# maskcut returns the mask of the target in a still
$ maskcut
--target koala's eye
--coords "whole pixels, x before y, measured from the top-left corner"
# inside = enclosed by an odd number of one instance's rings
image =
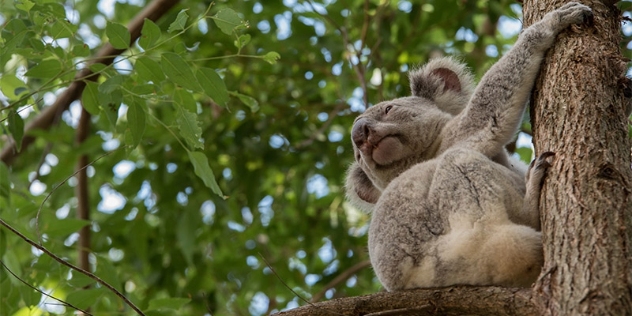
[[[393,107],[394,106],[390,105],[386,107],[384,111],[384,114],[388,114]]]

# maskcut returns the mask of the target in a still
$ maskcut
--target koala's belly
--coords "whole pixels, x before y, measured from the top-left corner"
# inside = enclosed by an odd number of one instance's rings
[[[524,183],[516,178],[507,168],[496,163],[479,153],[462,149],[448,151],[437,158],[414,166],[392,181],[382,194],[374,210],[369,231],[369,250],[373,266],[381,282],[389,289],[404,288],[410,277],[409,272],[414,269],[417,286],[438,286],[437,281],[441,272],[441,245],[451,232],[470,230],[476,227],[510,224],[508,213],[522,207],[524,191]]]

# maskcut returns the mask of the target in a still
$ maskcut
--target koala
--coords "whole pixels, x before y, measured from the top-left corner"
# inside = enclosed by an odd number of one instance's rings
[[[571,2],[545,15],[542,20],[523,30],[513,48],[489,69],[476,87],[467,67],[451,58],[435,59],[409,74],[412,96],[382,102],[368,109],[355,120],[351,134],[355,160],[349,169],[346,184],[347,194],[351,203],[372,214],[368,242],[370,260],[379,280],[388,291],[422,287],[435,287],[459,284],[515,286],[530,286],[539,275],[543,261],[538,204],[541,186],[553,153],[542,153],[528,168],[510,157],[503,147],[515,136],[544,54],[553,44],[558,33],[571,25],[583,23],[592,17],[592,9],[579,3]]]

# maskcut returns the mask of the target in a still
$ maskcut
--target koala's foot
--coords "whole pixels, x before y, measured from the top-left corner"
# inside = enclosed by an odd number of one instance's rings
[[[558,31],[564,29],[573,24],[592,24],[593,18],[593,14],[591,8],[577,2],[570,2],[544,16],[544,20],[545,20]]]
[[[540,227],[539,200],[544,178],[548,170],[551,166],[552,158],[555,154],[552,152],[544,152],[537,157],[530,165],[526,175],[526,192],[523,204],[522,220],[526,220],[525,224],[539,231]]]
[[[552,152],[545,152],[540,154],[537,158],[530,163],[526,176],[526,181],[528,185],[532,181],[535,183],[540,184],[540,188],[545,175],[549,167],[551,167],[551,162],[549,162],[549,158],[551,158],[556,154]]]

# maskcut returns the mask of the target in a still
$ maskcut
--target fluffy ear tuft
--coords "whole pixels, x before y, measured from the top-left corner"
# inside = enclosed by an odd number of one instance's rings
[[[348,169],[346,181],[346,195],[351,204],[357,208],[367,213],[371,213],[381,194],[380,190],[376,188],[366,174],[355,161]]]
[[[422,97],[434,101],[439,108],[451,114],[456,115],[464,109],[472,94],[474,89],[473,77],[466,65],[457,61],[450,57],[434,58],[419,69],[412,70],[409,74],[410,85],[413,96]]]

